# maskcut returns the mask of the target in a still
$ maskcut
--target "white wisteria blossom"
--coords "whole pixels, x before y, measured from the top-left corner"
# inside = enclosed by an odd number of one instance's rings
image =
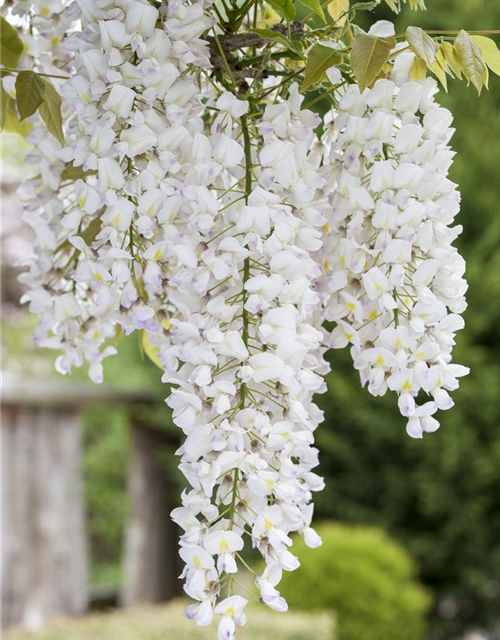
[[[347,88],[339,101],[339,107],[325,137],[328,150],[325,172],[328,182],[337,185],[330,195],[331,208],[328,217],[329,232],[324,247],[324,276],[321,283],[325,301],[325,319],[337,323],[327,342],[335,349],[350,345],[355,368],[372,396],[384,395],[388,389],[397,393],[400,413],[408,419],[407,431],[410,436],[419,438],[440,428],[434,413],[454,406],[449,392],[457,388],[461,377],[469,373],[466,367],[452,363],[451,354],[456,332],[465,326],[461,314],[466,308],[465,262],[452,243],[463,229],[460,225],[452,226],[460,204],[459,192],[447,176],[454,154],[448,145],[453,133],[451,113],[436,102],[437,83],[431,78],[414,83],[406,76],[415,58],[413,53],[401,53],[391,78],[378,80],[373,87],[361,93],[355,84]]]
[[[301,109],[297,85],[291,87],[289,100],[280,104],[280,115],[272,104],[265,108],[262,120],[248,124],[249,104],[223,92],[216,102],[220,111],[212,124],[212,138],[197,134],[197,154],[203,153],[204,165],[196,171],[213,171],[212,196],[203,188],[193,188],[191,197],[177,201],[177,215],[164,230],[164,243],[175,237],[177,261],[160,252],[165,272],[165,292],[177,311],[172,321],[171,344],[163,355],[172,365],[162,379],[175,386],[167,402],[173,410],[173,420],[187,436],[178,453],[182,456],[180,467],[192,489],[183,495],[183,507],[172,514],[186,532],[181,539],[181,555],[186,563],[186,592],[200,603],[189,609],[189,615],[202,625],[209,622],[212,610],[224,614],[219,627],[219,638],[233,638],[235,625],[244,623],[236,607],[232,615],[233,599],[216,604],[224,585],[233,585],[233,576],[244,562],[240,554],[246,541],[260,550],[267,563],[288,571],[299,567],[299,560],[292,554],[290,532],[301,531],[311,547],[321,543],[311,528],[312,493],[323,488],[323,480],[313,472],[319,461],[312,434],[323,416],[311,397],[326,388],[321,375],[329,369],[323,358],[323,334],[310,322],[320,316],[320,300],[312,285],[321,272],[310,254],[321,248],[319,227],[326,222],[321,211],[327,201],[314,195],[324,183],[315,164],[307,158],[318,117]],[[263,603],[281,612],[288,606],[276,589],[278,572],[274,570],[269,582],[266,573],[256,579]],[[204,203],[202,228],[191,229],[193,199],[200,202],[200,190]],[[243,147],[236,137],[230,146],[221,131],[242,132]],[[238,167],[243,156],[251,157],[253,167]],[[280,147],[279,159],[273,150]]]
[[[452,363],[451,354],[466,305],[465,263],[453,244],[462,227],[453,226],[461,198],[447,175],[454,155],[450,147],[452,115],[436,102],[437,82],[425,76],[425,61],[396,40],[392,22],[378,21],[366,35],[350,28],[351,13],[342,16],[342,29],[314,29],[307,21],[269,24],[267,12],[253,2],[212,4],[211,0],[43,0],[8,3],[2,11],[16,27],[4,22],[19,68],[2,68],[2,102],[30,123],[28,161],[35,169],[22,186],[23,218],[35,233],[34,254],[23,261],[24,301],[40,320],[33,336],[41,346],[59,351],[55,367],[63,375],[84,364],[96,384],[104,379],[103,359],[116,353],[120,335],[136,334],[145,352],[161,369],[174,422],[182,436],[179,466],[187,485],[171,518],[179,527],[185,593],[194,600],[185,613],[201,627],[218,620],[218,640],[231,640],[245,620],[246,594],[279,613],[289,609],[278,588],[284,571],[295,571],[301,564],[292,547],[296,533],[313,549],[322,543],[313,526],[313,494],[324,487],[314,435],[324,416],[314,397],[326,391],[327,349],[350,346],[355,368],[373,396],[395,391],[410,436],[417,438],[440,427],[435,414],[454,405],[450,395],[468,368]],[[439,76],[464,64],[443,39],[429,68]],[[39,90],[23,104],[22,71]],[[251,547],[262,554],[262,568],[250,567],[245,552]],[[238,583],[239,571],[253,573],[255,593]],[[366,37],[379,54],[361,62],[366,48]]]

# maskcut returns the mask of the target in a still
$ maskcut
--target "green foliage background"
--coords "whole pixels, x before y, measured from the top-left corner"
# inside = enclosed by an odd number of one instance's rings
[[[451,175],[462,191],[462,209],[456,221],[465,227],[457,245],[467,261],[468,299],[469,307],[465,315],[466,328],[458,337],[455,360],[471,367],[471,374],[462,381],[460,389],[454,393],[455,408],[439,415],[442,426],[438,432],[419,441],[410,440],[404,432],[404,421],[398,416],[393,397],[373,398],[359,388],[358,376],[352,369],[348,352],[333,352],[328,395],[318,398],[327,419],[316,435],[321,454],[321,471],[326,476],[327,490],[316,497],[318,515],[345,521],[382,525],[412,553],[421,566],[421,578],[433,589],[436,597],[432,626],[432,638],[456,638],[470,626],[491,627],[500,617],[500,440],[499,422],[500,356],[500,78],[490,76],[490,89],[478,97],[473,87],[451,80],[448,95],[441,93],[440,101],[454,113],[456,132],[452,144],[457,153]],[[396,21],[396,31],[403,31],[409,23],[429,29],[492,29],[500,27],[500,3],[487,0],[429,0],[427,13],[404,11]],[[392,19],[389,11],[379,10],[378,17]]]
[[[127,471],[130,446],[129,427],[134,417],[159,430],[166,430],[172,434],[172,443],[159,452],[160,459],[170,477],[178,483],[180,496],[181,479],[174,453],[180,443],[180,431],[172,424],[170,411],[164,402],[168,390],[161,382],[161,371],[141,352],[138,333],[126,338],[121,336],[118,347],[119,355],[104,362],[106,384],[126,394],[129,390],[142,390],[157,400],[151,405],[134,407],[102,406],[88,409],[84,416],[84,459],[83,464],[88,530],[91,558],[91,581],[95,586],[118,587],[121,583],[124,531],[128,509],[127,488]],[[82,370],[75,375],[82,376]]]
[[[323,545],[316,549],[309,549],[299,535],[294,538],[293,550],[301,559],[301,568],[293,572],[284,572],[279,588],[292,610],[334,612],[338,622],[338,640],[401,640],[404,628],[404,640],[424,640],[426,628],[426,616],[430,603],[430,598],[416,580],[416,571],[414,563],[403,548],[378,529],[324,523],[316,528],[323,540]]]

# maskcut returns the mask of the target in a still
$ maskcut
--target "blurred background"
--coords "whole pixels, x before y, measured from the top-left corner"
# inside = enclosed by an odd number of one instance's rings
[[[459,334],[454,358],[472,370],[454,396],[455,408],[441,415],[440,431],[417,442],[408,437],[393,398],[373,398],[361,388],[347,351],[331,353],[332,371],[328,378],[328,393],[318,399],[327,419],[316,433],[327,488],[316,496],[316,518],[325,546],[312,552],[300,546],[301,569],[285,577],[282,590],[293,611],[284,616],[255,608],[240,638],[251,640],[359,640],[498,640],[500,633],[500,275],[500,78],[490,75],[490,89],[478,98],[474,89],[454,80],[440,101],[455,114],[454,149],[458,152],[451,176],[460,186],[463,199],[457,222],[465,227],[457,243],[467,262],[469,286],[466,330]],[[168,513],[177,504],[182,485],[173,453],[179,445],[179,431],[171,424],[158,369],[142,353],[135,337],[121,338],[119,355],[105,360],[106,383],[97,389],[87,383],[83,371],[64,381],[53,372],[53,353],[39,351],[31,341],[33,318],[17,303],[22,292],[12,264],[30,252],[30,234],[20,221],[21,209],[14,192],[25,171],[22,161],[27,145],[19,135],[3,135],[2,325],[3,359],[2,435],[3,471],[2,619],[6,640],[25,640],[35,630],[43,640],[154,640],[158,639],[193,640],[215,637],[215,629],[202,630],[183,620],[175,527],[170,523]],[[500,28],[500,2],[489,0],[428,0],[428,12],[413,13],[407,9],[395,20],[398,33],[411,24],[427,28],[478,30]],[[359,18],[360,25],[394,16],[383,7]]]

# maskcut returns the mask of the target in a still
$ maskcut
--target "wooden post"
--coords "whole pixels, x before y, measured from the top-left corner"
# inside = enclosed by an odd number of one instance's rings
[[[129,606],[144,602],[153,603],[163,602],[181,593],[178,577],[181,570],[178,562],[177,545],[178,532],[169,515],[171,511],[178,503],[177,488],[173,486],[164,467],[158,457],[158,453],[168,442],[165,435],[142,424],[134,423],[131,430],[131,455],[129,471],[129,481],[130,513],[125,542],[125,572],[122,599],[122,605]]]
[[[138,407],[152,403],[153,398],[146,392],[123,393],[84,384],[69,384],[38,380],[22,382],[4,375],[2,405],[2,581],[2,626],[20,624],[31,629],[41,628],[51,614],[77,615],[86,611],[88,596],[88,566],[83,493],[80,465],[81,441],[79,416],[83,406],[115,403],[129,406],[133,415]],[[129,472],[131,511],[125,538],[125,579],[121,596],[123,604],[130,605],[142,602],[162,602],[180,593],[180,584],[177,577],[181,570],[177,552],[177,529],[168,516],[178,502],[177,488],[173,486],[157,454],[165,444],[172,446],[172,441],[166,435],[135,419],[131,428],[132,449]]]
[[[2,627],[16,623],[32,629],[41,628],[51,614],[77,615],[86,611],[88,595],[88,561],[81,466],[81,451],[80,414],[83,407],[116,403],[120,406],[151,402],[151,394],[142,392],[118,392],[94,385],[50,380],[21,380],[4,372],[2,380],[2,493],[1,497],[2,529]]]
[[[50,615],[56,612],[72,615],[83,613],[87,604],[87,556],[82,485],[80,471],[81,442],[78,410],[65,408],[30,406],[29,399],[30,389],[26,386],[22,404],[9,402],[9,397],[3,399],[2,418],[2,625],[19,624],[31,629],[41,628]],[[51,389],[55,398],[61,391],[61,387]]]

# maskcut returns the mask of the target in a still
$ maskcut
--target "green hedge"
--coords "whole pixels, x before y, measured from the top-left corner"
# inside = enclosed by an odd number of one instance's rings
[[[183,611],[186,603],[178,601],[165,606],[144,607],[108,614],[90,615],[77,620],[65,620],[55,621],[46,631],[36,634],[14,630],[8,631],[3,635],[3,640],[213,640],[217,637],[216,623],[209,627],[201,628],[184,617]],[[261,606],[253,606],[249,612],[247,625],[237,630],[237,640],[331,640],[334,635],[334,626],[332,617],[326,614],[317,615],[289,613],[285,615],[270,611]]]
[[[359,528],[324,523],[316,528],[323,539],[323,545],[315,550],[307,548],[301,538],[294,541],[293,551],[300,557],[301,567],[295,572],[285,573],[279,588],[293,610],[318,611],[334,611],[338,620],[338,640],[424,640],[426,629],[426,616],[430,603],[430,598],[416,580],[416,571],[413,562],[406,552],[383,532],[372,528]]]

